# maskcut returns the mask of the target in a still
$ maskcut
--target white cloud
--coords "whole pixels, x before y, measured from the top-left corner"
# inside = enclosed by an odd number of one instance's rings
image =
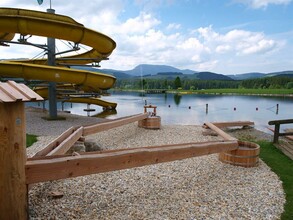
[[[254,45],[250,45],[250,46],[244,49],[243,49],[242,53],[246,55],[260,53],[265,53],[275,48],[276,43],[272,40],[267,40],[263,39],[258,42],[255,42]]]
[[[205,62],[201,63],[196,66],[198,68],[195,70],[200,71],[213,71],[213,70],[217,65],[220,62],[217,60],[212,60]]]
[[[181,24],[176,23],[172,23],[168,25],[166,29],[169,30],[177,30],[181,28]]]
[[[121,25],[121,28],[119,28],[121,32],[130,33],[143,33],[154,27],[159,24],[160,24],[160,21],[153,17],[151,16],[153,15],[149,14],[143,12],[137,17],[128,19],[126,22]]]
[[[216,47],[215,51],[218,53],[224,53],[228,52],[232,50],[232,47],[229,45],[220,45]]]
[[[134,16],[121,20],[127,1],[119,0],[110,0],[92,1],[80,0],[78,4],[87,6],[77,8],[76,1],[69,1],[65,6],[64,2],[58,1],[53,1],[53,6],[58,13],[68,15],[88,27],[106,34],[116,41],[117,47],[111,56],[109,61],[105,61],[101,62],[102,68],[125,69],[131,69],[140,63],[159,64],[171,65],[180,68],[189,68],[195,70],[203,70],[216,71],[220,69],[223,73],[227,73],[228,66],[238,64],[243,66],[252,65],[256,59],[265,58],[275,60],[272,54],[281,52],[279,51],[285,43],[267,36],[263,33],[259,32],[255,32],[239,29],[235,29],[225,32],[218,32],[211,26],[197,28],[191,32],[186,34],[180,23],[172,23],[164,25],[157,15],[143,11],[139,12]],[[32,52],[29,49],[24,51],[22,46],[21,49],[13,49],[14,54],[10,48],[0,48],[1,54],[11,57],[24,57],[24,55],[31,57],[37,54],[39,50]],[[9,6],[15,3],[23,5],[27,8],[34,8],[44,11],[48,5],[48,1],[44,1],[44,5],[38,6],[37,2],[32,1],[28,2],[24,0],[5,0],[5,4]],[[261,1],[272,5],[272,1]],[[143,0],[141,4],[148,4]]]
[[[253,32],[242,30],[233,30],[222,34],[214,30],[211,26],[199,28],[193,31],[188,36],[181,33],[169,34],[158,29],[153,25],[149,30],[142,32],[129,33],[118,30],[119,34],[115,33],[117,40],[117,49],[110,58],[110,61],[102,63],[103,67],[108,68],[129,69],[141,63],[172,65],[181,68],[190,68],[196,70],[206,70],[215,71],[219,68],[228,68],[228,60],[235,63],[251,61],[258,57],[268,56],[282,47],[281,42],[269,38],[262,33],[258,32]],[[123,23],[119,26],[123,27]]]
[[[270,4],[279,5],[287,5],[291,3],[293,1],[291,0],[237,0],[235,1],[246,5],[254,9],[265,8],[269,6]]]
[[[278,49],[281,43],[267,38],[263,33],[257,32],[253,32],[242,30],[231,30],[225,34],[221,34],[214,31],[211,26],[208,27],[202,27],[197,29],[199,39],[203,38],[202,44],[209,48],[211,52],[220,53],[222,54],[232,52],[237,55],[250,55],[263,53],[267,53],[274,50]]]

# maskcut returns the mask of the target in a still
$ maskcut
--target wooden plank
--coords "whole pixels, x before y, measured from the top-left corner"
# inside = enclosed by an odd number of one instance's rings
[[[25,169],[26,159],[26,147],[25,122],[26,124],[24,109],[24,103],[20,102],[14,102],[12,103],[0,103],[0,219],[27,219],[28,203]]]
[[[16,89],[12,87],[7,83],[1,83],[0,85],[0,89],[9,96],[10,96],[12,100],[19,101],[28,101],[30,100]]]
[[[142,120],[148,117],[148,113],[143,113],[145,114],[141,114],[125,118],[118,120],[107,122],[99,123],[94,125],[86,126],[84,128],[83,132],[83,136],[85,136],[104,131],[117,127],[125,125],[131,123],[141,120]]]
[[[97,154],[78,156],[64,157],[47,160],[37,160],[27,161],[26,166],[26,183],[28,184],[47,181],[67,178],[112,171],[117,170],[125,169],[147,165],[183,159],[192,157],[199,156],[226,151],[234,150],[238,148],[238,141],[228,141],[224,142],[201,143],[181,145],[171,145],[167,147],[162,147],[158,146],[150,149],[145,148],[130,150],[126,149],[123,151],[113,152],[101,154]]]
[[[212,124],[213,124],[217,127],[219,128],[224,127],[229,127],[244,126],[253,126],[255,125],[254,122],[250,121],[233,121],[231,122],[212,122]]]
[[[137,147],[133,148],[123,148],[108,150],[97,151],[89,152],[79,152],[79,155],[69,155],[71,154],[65,155],[55,155],[43,157],[37,157],[27,158],[27,161],[40,160],[48,160],[52,159],[70,157],[75,156],[79,156],[97,154],[104,154],[117,152],[121,152],[127,150],[135,150],[144,148],[145,149],[149,149],[156,148],[160,147],[161,148],[173,146],[182,146],[195,145],[199,143],[199,142],[191,142],[189,143],[171,144],[166,145],[154,146]],[[200,142],[202,144],[209,144],[223,142],[223,143],[228,141],[216,141]]]
[[[35,157],[46,156],[48,154],[53,150],[62,142],[67,138],[73,133],[75,129],[74,127],[71,127],[68,129],[59,136],[54,140],[48,144],[48,145],[38,152],[32,157]]]
[[[205,125],[206,125],[211,129],[213,130],[217,133],[225,140],[237,140],[237,139],[231,136],[216,126],[212,123],[208,122],[206,122]]]
[[[76,130],[54,149],[46,155],[49,155],[47,156],[56,155],[61,155],[66,153],[73,145],[82,135],[83,134],[83,130],[84,128],[82,126]]]
[[[287,132],[283,133],[279,133],[279,136],[288,136],[293,135],[293,132]]]
[[[269,121],[268,123],[269,125],[284,124],[288,124],[293,123],[293,119],[284,119],[282,120],[277,120]]]
[[[0,102],[14,102],[17,100],[14,98],[12,98],[5,92],[0,88]]]
[[[43,97],[42,97],[32,90],[25,85],[23,84],[17,84],[15,83],[20,91],[22,92],[20,93],[26,94],[26,96],[31,100],[29,101],[37,100],[35,101],[40,101],[44,100]]]
[[[284,137],[288,138],[289,140],[293,140],[293,129],[285,129],[286,134],[289,134]]]
[[[13,81],[9,81],[5,83],[0,82],[0,101],[3,102],[7,102],[24,101],[39,100],[43,100],[43,98],[34,92],[24,84],[18,84]]]
[[[293,140],[293,132],[287,132],[285,128],[286,133],[285,131],[285,133],[279,133],[279,136],[285,136],[287,139],[292,140]],[[274,133],[275,131],[275,129],[268,127],[266,128]]]

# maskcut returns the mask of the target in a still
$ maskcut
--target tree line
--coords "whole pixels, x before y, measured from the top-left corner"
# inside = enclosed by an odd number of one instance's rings
[[[237,88],[258,89],[279,89],[283,88],[289,89],[293,89],[293,77],[286,77],[280,76],[260,78],[244,80],[209,80],[191,79],[181,78],[178,76],[174,79],[158,79],[146,78],[118,79],[116,82],[115,87],[121,89],[177,89],[190,90],[213,89],[226,89],[230,88],[233,89]]]

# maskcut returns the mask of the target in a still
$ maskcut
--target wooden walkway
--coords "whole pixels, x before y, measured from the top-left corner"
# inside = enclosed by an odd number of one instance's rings
[[[285,133],[282,134],[284,134],[288,133],[289,135],[283,135],[280,137],[276,137],[281,140],[279,141],[278,141],[274,143],[277,148],[278,148],[286,155],[291,159],[293,160],[293,135],[290,135],[293,131],[293,129],[284,129]],[[273,132],[275,133],[275,129],[269,127],[268,129]],[[274,142],[276,138],[275,138],[275,134],[274,136]]]
[[[293,160],[293,136],[291,135],[287,135],[289,136],[282,137],[279,142],[279,143],[275,145],[285,154]],[[285,129],[285,132],[293,132],[293,129]]]
[[[281,150],[281,151],[291,159],[293,160],[293,140],[289,140],[289,139],[285,137],[280,139],[279,143],[276,143],[275,146]]]

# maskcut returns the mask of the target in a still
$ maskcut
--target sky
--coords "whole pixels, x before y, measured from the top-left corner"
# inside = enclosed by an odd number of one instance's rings
[[[235,74],[253,72],[269,73],[278,71],[293,70],[293,0],[92,0],[73,0],[67,1],[51,0],[51,3],[57,14],[61,14],[69,16],[87,27],[103,33],[115,40],[117,46],[107,61],[100,62],[101,68],[121,70],[129,70],[140,64],[150,64],[169,65],[181,69],[190,69],[196,71],[209,71],[224,74]],[[25,57],[33,58],[43,51],[27,46],[12,45],[8,48],[0,46],[0,59]],[[50,0],[44,0],[43,4],[39,5],[36,0],[0,0],[0,7],[20,8],[43,11],[50,7]],[[37,37],[36,42],[41,41]]]

